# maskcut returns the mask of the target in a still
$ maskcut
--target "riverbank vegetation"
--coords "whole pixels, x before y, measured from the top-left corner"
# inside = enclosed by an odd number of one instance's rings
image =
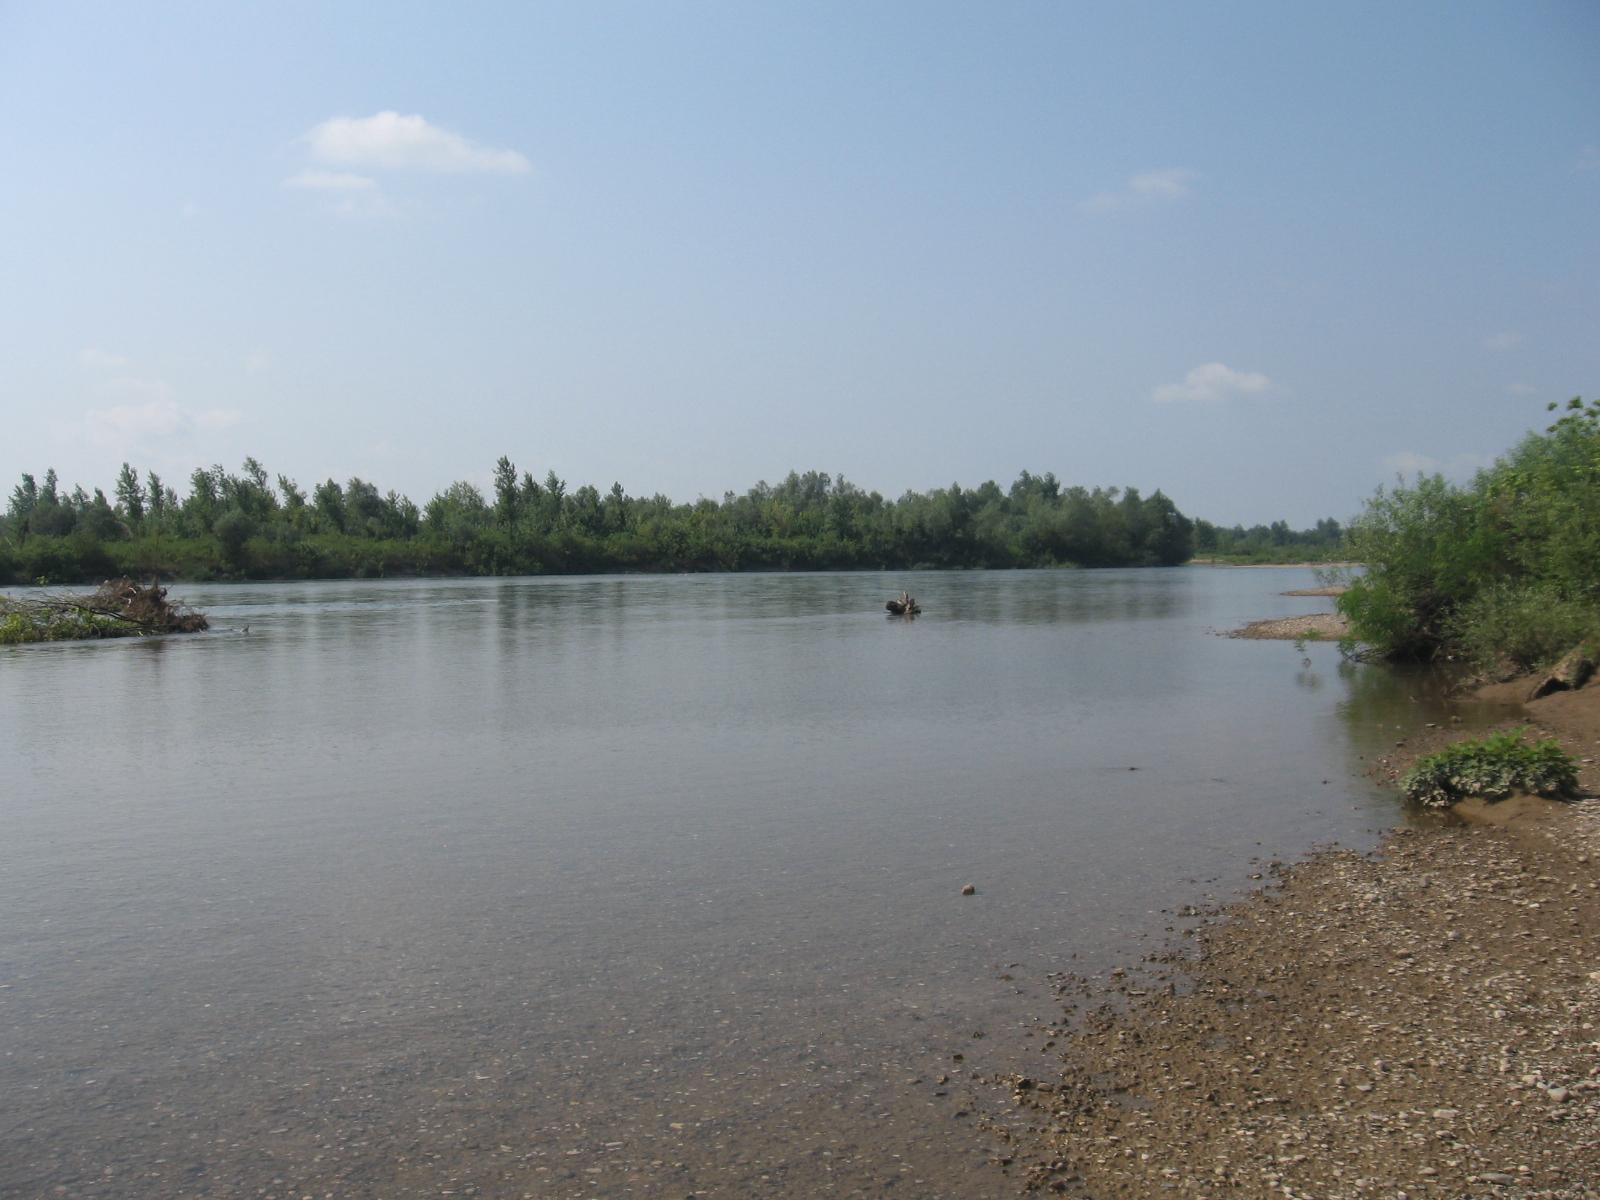
[[[62,490],[54,471],[22,477],[0,522],[0,581],[70,583],[121,574],[185,579],[355,577],[713,570],[1175,565],[1191,558],[1195,525],[1159,490],[1147,496],[1132,488],[1067,487],[1050,474],[1023,473],[1005,490],[992,481],[970,489],[958,485],[889,499],[822,472],[792,473],[780,483],[685,504],[586,485],[571,490],[552,470],[541,482],[502,456],[489,495],[468,481],[454,483],[422,505],[359,478],[325,481],[308,490],[248,458],[238,475],[217,467],[195,471],[183,498],[152,471],[143,476],[125,463],[112,493]]]
[[[1350,620],[1353,637],[1382,658],[1432,660],[1448,655],[1495,674],[1531,669],[1548,663],[1600,632],[1600,403],[1573,399],[1543,433],[1530,433],[1518,446],[1465,485],[1454,485],[1438,475],[1418,477],[1415,483],[1378,491],[1348,530],[1347,550],[1367,568],[1338,600],[1339,610]]]

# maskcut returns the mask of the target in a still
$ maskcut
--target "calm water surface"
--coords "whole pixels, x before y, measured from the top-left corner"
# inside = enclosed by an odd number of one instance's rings
[[[1414,720],[1402,682],[1374,669],[1342,667],[1333,647],[1226,641],[1212,631],[1327,605],[1277,594],[1312,581],[1305,570],[1147,571],[645,577],[190,586],[173,589],[210,612],[216,632],[186,639],[0,649],[0,1196],[733,1196],[1014,1194],[976,1117],[994,1098],[986,1074],[1042,1064],[1031,1023],[1054,1012],[1047,972],[1101,970],[1146,950],[1177,907],[1244,886],[1254,857],[1291,855],[1333,839],[1364,846],[1398,811],[1361,778],[1361,762]],[[885,619],[880,603],[909,585],[927,609],[916,622]]]

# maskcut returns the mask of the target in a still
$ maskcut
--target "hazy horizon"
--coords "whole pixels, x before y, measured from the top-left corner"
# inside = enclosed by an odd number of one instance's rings
[[[253,457],[302,484],[358,476],[422,502],[458,478],[485,486],[502,453],[533,474],[691,501],[818,469],[888,496],[1051,471],[1067,485],[1161,488],[1185,513],[1224,525],[1350,518],[1376,486],[1425,469],[1463,478],[1545,423],[1544,404],[1594,392],[1600,376],[1600,8],[1555,3],[1408,6],[890,5],[385,8],[380,21],[354,8],[10,4],[0,9],[0,153],[0,263],[10,284],[0,299],[0,486],[55,466],[63,483],[108,490],[124,460],[184,491],[192,469]]]

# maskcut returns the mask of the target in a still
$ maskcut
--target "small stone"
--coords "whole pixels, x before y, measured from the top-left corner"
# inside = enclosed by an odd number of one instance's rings
[[[968,896],[975,895],[977,891],[976,886],[971,883],[967,883],[961,889],[961,895]]]
[[[1558,1104],[1565,1103],[1569,1097],[1569,1090],[1563,1087],[1555,1087],[1548,1090],[1547,1095],[1551,1102]]]

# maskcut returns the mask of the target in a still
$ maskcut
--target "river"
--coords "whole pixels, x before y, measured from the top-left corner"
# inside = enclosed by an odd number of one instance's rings
[[[1368,846],[1399,810],[1361,771],[1415,714],[1400,678],[1342,663],[1334,647],[1225,640],[1214,631],[1327,604],[1279,594],[1312,581],[1305,569],[778,575],[176,585],[174,594],[209,611],[214,632],[189,637],[0,650],[0,1196],[629,1196],[1011,1196],[1017,1185],[994,1166],[995,1073],[1048,1062],[1037,1027],[1053,1014],[1052,971],[1101,972],[1158,944],[1180,908],[1247,887],[1260,859],[1293,857],[1322,842]],[[918,620],[886,618],[881,601],[907,586],[925,606]]]

